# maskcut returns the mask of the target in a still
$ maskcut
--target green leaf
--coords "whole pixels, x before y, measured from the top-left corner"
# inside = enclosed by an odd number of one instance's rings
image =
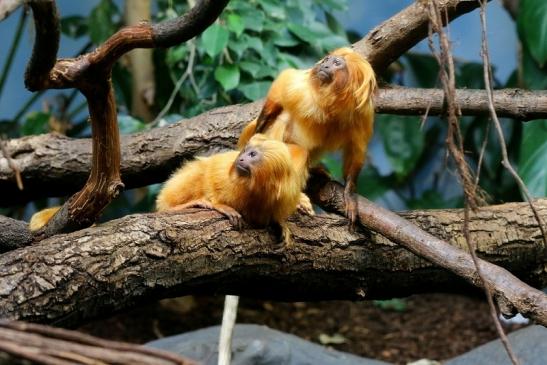
[[[69,16],[61,18],[61,27],[62,33],[72,38],[78,38],[84,35],[88,32],[88,28],[87,19],[81,16],[76,15],[74,16]]]
[[[279,1],[271,0],[261,0],[260,5],[265,12],[267,15],[268,13],[268,18],[273,18],[281,20],[284,20],[286,17],[285,7],[281,5]]]
[[[415,53],[406,53],[403,57],[407,60],[418,83],[418,86],[429,88],[435,87],[437,83],[439,68],[438,64],[434,57],[430,55]]]
[[[115,4],[110,0],[102,0],[91,12],[88,21],[89,35],[91,39],[95,44],[99,44],[103,42],[116,32],[116,28],[113,19],[114,15],[117,14],[118,10]]]
[[[168,65],[172,66],[181,61],[182,60],[184,60],[189,52],[187,45],[184,43],[176,46],[172,47],[167,50],[166,61]]]
[[[119,129],[121,134],[126,134],[135,133],[146,129],[146,124],[139,120],[131,116],[127,115],[118,115],[118,123]]]
[[[457,72],[456,81],[458,88],[484,89],[483,67],[482,63],[467,62],[460,65]],[[494,69],[491,71],[494,73]]]
[[[533,57],[538,63],[541,66],[545,65],[545,61],[547,61],[547,1],[543,0],[521,0],[517,20],[518,31],[521,39],[529,49]]]
[[[240,86],[239,90],[250,100],[254,101],[264,97],[267,93],[272,82],[260,81]]]
[[[534,89],[547,89],[547,66],[541,69],[530,53],[527,47],[523,47],[522,58],[523,76],[524,82],[527,88]]]
[[[547,120],[536,120],[525,123],[523,129],[523,133],[520,150],[519,167],[519,173],[530,192],[535,197],[547,197]]]
[[[233,65],[223,65],[216,68],[214,74],[215,78],[222,86],[225,91],[230,90],[238,86],[240,78],[240,71],[237,66],[232,64]]]
[[[261,68],[261,64],[257,61],[253,62],[249,61],[242,61],[239,63],[240,69],[248,73],[254,78],[256,77]]]
[[[402,312],[406,311],[407,307],[406,301],[404,299],[394,298],[395,299],[383,300],[374,300],[373,303],[376,306],[381,309],[388,311]]]
[[[265,16],[263,12],[254,9],[251,11],[247,11],[242,14],[244,20],[245,28],[257,32],[262,32],[264,26]]]
[[[28,114],[25,123],[21,127],[21,135],[34,135],[46,133],[49,131],[49,120],[52,114],[43,112],[32,112]]]
[[[243,33],[245,25],[244,24],[243,20],[239,15],[232,13],[227,16],[227,26],[230,31],[234,33],[238,37]]]
[[[218,24],[213,24],[203,32],[201,38],[203,46],[206,52],[209,56],[213,57],[221,53],[228,43],[229,33],[224,27]]]
[[[383,141],[385,151],[395,173],[398,179],[401,179],[408,175],[414,168],[418,160],[422,153],[424,145],[424,134],[421,129],[420,124],[420,119],[417,117],[406,117],[390,115],[381,115],[376,118],[375,126]]]

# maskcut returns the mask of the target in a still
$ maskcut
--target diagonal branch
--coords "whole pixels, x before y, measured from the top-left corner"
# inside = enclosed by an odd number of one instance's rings
[[[427,1],[415,1],[414,3],[378,26],[368,33],[365,38],[359,41],[353,45],[354,49],[366,57],[373,66],[376,72],[380,74],[386,68],[403,54],[423,39],[427,37],[429,20],[427,8]],[[437,5],[441,13],[446,14],[445,20],[449,22],[464,14],[478,8],[479,4],[477,0],[436,0]]]
[[[425,259],[439,266],[449,270],[478,287],[488,287],[497,301],[501,311],[506,316],[512,317],[518,312],[527,317],[536,319],[540,324],[547,325],[547,295],[541,291],[528,286],[504,269],[483,260],[477,259],[481,269],[483,280],[479,276],[471,254],[454,247],[421,229],[393,212],[376,205],[359,195],[358,200],[359,212],[358,216],[360,223],[373,231],[380,233],[387,238]],[[313,179],[308,191],[313,201],[318,203],[325,210],[342,214],[345,210],[343,195],[344,188],[338,183],[332,181],[325,176],[316,175]]]

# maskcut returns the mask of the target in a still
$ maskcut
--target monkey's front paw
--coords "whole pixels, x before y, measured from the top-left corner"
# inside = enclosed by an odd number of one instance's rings
[[[238,212],[234,209],[228,206],[224,205],[217,205],[216,204],[215,209],[224,215],[228,218],[232,226],[237,230],[241,230],[243,223],[243,219],[240,213]]]
[[[306,194],[302,193],[301,192],[299,202],[297,206],[297,210],[301,213],[312,216],[315,215],[312,204],[309,198]]]

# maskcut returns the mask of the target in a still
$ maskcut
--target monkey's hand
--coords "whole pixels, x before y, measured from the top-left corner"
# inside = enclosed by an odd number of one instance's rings
[[[229,220],[231,224],[235,229],[240,230],[242,229],[243,219],[241,215],[241,214],[231,207],[223,204],[216,204],[213,206],[213,210],[214,209],[226,216]]]
[[[230,222],[237,230],[241,230],[242,226],[242,217],[236,210],[229,206],[222,204],[215,204],[207,200],[203,199],[199,199],[183,204],[177,205],[168,209],[171,211],[177,211],[186,209],[191,208],[199,208],[215,210],[224,215],[228,218]]]
[[[315,215],[312,204],[309,198],[305,193],[301,193],[300,196],[299,202],[297,206],[297,210],[301,213],[312,216]]]
[[[357,198],[354,194],[355,190],[355,186],[353,182],[349,181],[346,184],[344,191],[345,211],[346,215],[350,222],[349,228],[351,232],[355,231],[356,222],[357,218]]]

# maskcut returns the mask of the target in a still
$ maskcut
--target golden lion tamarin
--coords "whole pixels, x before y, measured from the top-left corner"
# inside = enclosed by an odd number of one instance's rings
[[[361,56],[349,48],[341,48],[332,52],[316,64],[313,68],[304,70],[288,69],[282,72],[274,81],[269,91],[264,105],[257,119],[249,123],[244,129],[239,139],[238,146],[244,146],[254,133],[265,133],[268,137],[303,146],[309,153],[311,163],[316,162],[325,151],[343,150],[343,172],[346,183],[345,192],[346,213],[353,227],[356,219],[357,208],[356,200],[352,198],[358,177],[366,156],[367,146],[373,132],[374,109],[372,95],[376,87],[375,74],[370,64]]]
[[[240,227],[241,218],[252,225],[264,226],[270,224],[278,224],[281,229],[282,238],[285,245],[290,245],[292,241],[286,222],[287,218],[295,211],[307,178],[307,151],[299,146],[270,139],[261,134],[254,135],[241,151],[231,151],[197,159],[184,165],[172,175],[158,195],[156,203],[158,211],[175,210],[196,207],[214,209],[227,216],[233,225]]]

